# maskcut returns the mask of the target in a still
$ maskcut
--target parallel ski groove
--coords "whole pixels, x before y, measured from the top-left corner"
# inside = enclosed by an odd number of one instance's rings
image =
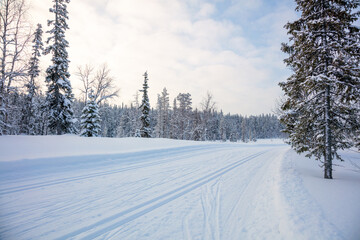
[[[105,176],[119,173],[140,168],[149,167],[155,166],[160,164],[170,162],[168,157],[164,160],[149,163],[139,164],[132,166],[127,167],[108,171],[100,172],[73,177],[64,178],[51,181],[25,185],[8,188],[0,189],[0,195],[3,195],[27,190],[31,190],[44,187],[55,185],[72,182],[87,179],[89,179],[101,176]],[[194,152],[188,153],[188,151],[176,151],[176,153],[185,153],[182,155],[178,155],[173,158],[173,161],[182,160],[184,156],[190,155],[194,157]],[[195,151],[202,151],[203,147],[199,147],[194,149]],[[212,149],[212,151],[217,151],[217,149]],[[175,151],[172,149],[171,154]],[[198,154],[203,154],[202,152]]]
[[[269,150],[266,150],[243,158],[237,161],[217,170],[213,172],[175,189],[152,199],[135,206],[106,218],[102,220],[67,234],[56,239],[62,239],[66,239],[73,238],[77,236],[100,226],[116,220],[117,221],[82,238],[83,239],[93,239],[131,221],[132,221],[174,200],[197,188],[202,186],[207,183],[219,177],[245,163],[267,152]],[[122,217],[127,214],[132,214],[129,216],[125,216],[122,220],[117,220],[118,218]]]

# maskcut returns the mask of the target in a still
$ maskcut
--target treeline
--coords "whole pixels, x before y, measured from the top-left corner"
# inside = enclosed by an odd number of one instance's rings
[[[264,114],[256,116],[244,116],[237,114],[226,114],[213,108],[198,110],[200,109],[192,109],[191,98],[191,94],[187,93],[178,95],[172,106],[162,103],[160,97],[156,108],[151,108],[149,115],[150,119],[151,138],[152,137],[202,141],[214,141],[218,140],[227,141],[255,141],[260,138],[283,138],[282,127],[276,115],[270,114]],[[45,107],[46,99],[41,93],[36,95],[33,100],[33,107],[34,113],[29,121],[25,121],[26,113],[24,107],[27,101],[27,95],[22,93],[15,93],[11,95],[11,111],[8,115],[12,124],[8,124],[7,134],[14,135],[24,134],[28,135],[46,135],[50,134],[48,126],[49,113]],[[122,105],[121,106],[104,103],[99,106],[100,124],[100,136],[105,137],[140,137],[140,129],[142,125],[140,118],[142,113],[136,100],[130,106]],[[76,99],[73,104],[76,134],[80,132],[81,126],[80,118],[86,103]]]
[[[235,142],[240,140],[244,142],[251,141],[255,141],[260,138],[280,138],[285,136],[281,131],[282,127],[277,117],[272,114],[264,114],[256,116],[243,116],[236,114],[225,114],[221,111],[216,111],[214,107],[200,109],[192,109],[191,96],[189,93],[184,94],[180,93],[174,100],[173,105],[170,107],[166,90],[165,88],[163,92],[159,97],[156,109],[152,108],[149,114],[150,121],[151,137],[201,141],[213,141],[220,140],[225,141],[229,140]],[[140,137],[142,124],[140,119],[142,114],[137,100],[129,106],[112,106],[108,104],[104,104],[100,107],[99,112],[101,119],[101,136],[106,137]],[[76,115],[79,116],[84,103],[76,101],[75,106]]]

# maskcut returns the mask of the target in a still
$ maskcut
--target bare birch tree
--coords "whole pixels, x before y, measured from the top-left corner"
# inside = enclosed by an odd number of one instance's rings
[[[116,97],[118,97],[120,89],[116,87],[114,82],[115,80],[111,75],[110,70],[106,64],[103,64],[94,74],[94,67],[87,65],[84,67],[79,66],[78,68],[77,75],[82,83],[82,88],[80,90],[86,103],[87,97],[87,93],[88,95],[90,89],[94,89],[94,93],[95,99],[98,105],[107,100]]]
[[[12,111],[9,100],[11,94],[17,91],[17,88],[15,83],[25,77],[27,73],[27,60],[25,54],[25,50],[29,42],[31,36],[30,31],[30,27],[25,20],[25,16],[27,9],[25,2],[25,0],[0,0],[0,70],[0,134],[12,134],[16,133],[12,130],[14,121],[12,121],[10,112]]]
[[[91,86],[93,86],[95,79],[91,77],[92,73],[93,75],[94,67],[88,64],[83,67],[82,66],[78,66],[76,74],[79,78],[82,83],[82,88],[80,89],[82,96],[83,94],[83,100],[85,104],[87,101],[88,95],[91,88]]]

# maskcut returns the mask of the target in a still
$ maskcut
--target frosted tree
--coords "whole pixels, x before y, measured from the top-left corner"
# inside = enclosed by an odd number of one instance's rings
[[[323,159],[324,173],[324,178],[332,179],[332,162],[334,158],[341,159],[338,151],[352,146],[351,139],[359,128],[359,110],[356,106],[360,100],[359,59],[360,54],[359,39],[359,28],[352,25],[357,19],[359,12],[355,10],[359,7],[360,2],[356,0],[316,0],[312,1],[302,0],[297,0],[297,11],[301,12],[301,18],[285,26],[291,39],[288,44],[283,44],[282,50],[290,55],[285,61],[294,72],[286,82],[280,83],[286,97],[282,107],[283,114],[281,119],[285,126],[285,130],[289,135],[291,146],[298,152],[307,152],[308,157],[313,156],[317,159]]]
[[[86,64],[85,66],[78,66],[77,68],[77,72],[74,74],[78,77],[82,84],[82,86],[80,89],[83,99],[82,97],[84,104],[85,102],[86,104],[90,89],[93,87],[95,80],[92,75],[95,68],[90,65]]]
[[[142,114],[140,118],[142,125],[140,131],[140,133],[141,137],[146,138],[152,137],[151,136],[150,119],[149,115],[150,111],[150,106],[148,94],[148,87],[149,89],[148,82],[148,74],[146,71],[143,76],[144,76],[144,80],[143,89],[139,91],[143,93],[142,99],[142,103],[140,106],[140,107]]]
[[[162,114],[163,130],[163,137],[168,138],[170,137],[170,111],[169,94],[166,88],[164,88],[161,95],[162,104],[163,116]]]
[[[81,131],[80,135],[84,137],[95,137],[100,136],[101,132],[100,120],[99,109],[95,99],[95,95],[91,89],[90,91],[86,105],[82,111],[81,120]]]
[[[42,34],[43,33],[41,24],[38,24],[36,30],[34,34],[32,50],[32,54],[29,63],[28,80],[25,86],[27,90],[27,94],[25,98],[25,103],[23,107],[22,113],[23,113],[21,124],[21,133],[32,135],[36,134],[35,133],[35,124],[37,116],[35,116],[37,108],[41,107],[37,104],[35,99],[38,88],[35,81],[38,76],[40,72],[39,65],[41,53],[43,51]]]
[[[134,100],[132,104],[131,105],[130,111],[131,127],[131,136],[136,137],[141,137],[140,134],[140,130],[142,123],[140,118],[141,114],[141,112],[139,100],[139,91],[136,91],[135,95],[134,93]]]
[[[241,125],[241,141],[243,142],[247,142],[248,138],[247,131],[247,120],[245,116],[242,120]]]
[[[171,113],[170,114],[169,125],[170,123],[170,130],[169,137],[172,139],[177,139],[179,135],[178,132],[179,130],[178,125],[178,121],[179,111],[178,111],[176,98],[174,98],[173,103],[173,109]]]
[[[105,63],[98,68],[96,72],[94,72],[94,68],[89,65],[85,65],[84,67],[78,66],[78,70],[76,73],[83,85],[80,90],[83,94],[83,98],[86,102],[88,94],[90,89],[94,89],[94,95],[98,105],[99,105],[109,99],[117,97],[119,93],[120,89],[115,86],[115,79],[111,75],[110,70]]]
[[[192,112],[191,117],[192,118],[191,125],[190,138],[188,138],[186,139],[197,141],[204,140],[202,136],[204,135],[203,133],[204,129],[202,124],[203,120],[202,119],[201,114],[196,108],[195,111]]]
[[[226,123],[225,116],[224,118],[222,111],[220,114],[219,132],[221,141],[225,142],[227,141],[226,130]]]
[[[200,104],[202,109],[202,133],[202,140],[206,140],[205,141],[209,138],[208,135],[209,135],[210,123],[212,119],[212,114],[215,110],[216,106],[216,104],[213,99],[213,95],[209,92],[207,92],[206,98],[205,96]]]
[[[50,8],[50,12],[54,13],[54,20],[49,20],[48,25],[53,27],[48,33],[51,35],[46,42],[50,45],[46,48],[45,53],[52,53],[52,65],[50,65],[46,71],[46,82],[48,87],[46,100],[49,112],[49,126],[50,132],[60,135],[66,133],[73,133],[75,130],[73,126],[74,119],[73,118],[73,111],[72,109],[73,97],[71,84],[69,80],[70,75],[68,71],[69,63],[67,50],[68,44],[67,40],[65,38],[65,31],[69,28],[66,22],[68,19],[67,5],[71,0],[53,0],[54,4],[52,8]]]
[[[179,105],[177,109],[177,114],[176,114],[178,129],[178,138],[181,139],[186,140],[190,139],[191,135],[191,123],[192,101],[191,94],[189,93],[179,93],[176,99],[179,104]]]
[[[5,134],[14,134],[18,133],[15,129],[18,121],[19,121],[17,111],[20,107],[12,104],[15,102],[10,99],[18,94],[18,90],[19,82],[24,80],[27,75],[26,55],[25,51],[31,38],[30,27],[25,20],[25,16],[27,8],[24,0],[0,0],[0,135]]]
[[[160,96],[160,94],[158,94],[157,97],[157,103],[156,107],[157,113],[157,121],[154,132],[156,137],[160,138],[163,137],[162,128],[162,120],[161,122],[162,117],[162,113],[161,108],[162,104]]]
[[[169,115],[170,110],[169,101],[169,95],[166,88],[164,88],[161,94],[162,95],[158,95],[157,112],[157,118],[156,133],[158,137],[165,138],[169,138],[170,136],[170,130]]]
[[[132,126],[131,122],[130,113],[132,107],[132,105],[130,109],[126,108],[123,110],[121,116],[119,125],[117,131],[117,137],[128,137],[135,136],[133,135],[135,134],[131,135],[131,126]]]

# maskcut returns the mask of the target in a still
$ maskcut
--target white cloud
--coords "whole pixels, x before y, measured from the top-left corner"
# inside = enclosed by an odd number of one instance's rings
[[[264,84],[264,81],[269,81],[272,49],[260,49],[265,53],[260,55],[260,50],[242,35],[242,27],[227,20],[216,20],[211,17],[217,13],[216,5],[200,0],[196,1],[138,0],[98,0],[80,1],[72,0],[68,6],[70,17],[69,23],[70,29],[66,33],[70,45],[69,52],[71,63],[72,83],[75,88],[81,87],[74,73],[76,66],[91,63],[96,66],[106,62],[111,69],[112,73],[121,89],[121,95],[117,103],[128,103],[133,100],[134,93],[141,88],[143,79],[142,75],[147,69],[150,80],[150,99],[153,107],[156,103],[156,95],[162,91],[163,87],[167,87],[173,99],[179,92],[188,92],[192,94],[195,108],[208,90],[213,93],[219,108],[227,112],[246,114],[257,114],[270,111],[274,100],[280,92],[276,84]],[[48,12],[49,6],[44,6],[44,2],[32,0],[32,15],[35,22],[42,22],[44,26],[47,18],[52,17]],[[261,1],[242,1],[248,8],[255,9],[261,5]]]
[[[203,3],[201,7],[196,16],[196,18],[200,19],[209,17],[213,14],[214,14],[216,10],[214,5],[209,3]]]

